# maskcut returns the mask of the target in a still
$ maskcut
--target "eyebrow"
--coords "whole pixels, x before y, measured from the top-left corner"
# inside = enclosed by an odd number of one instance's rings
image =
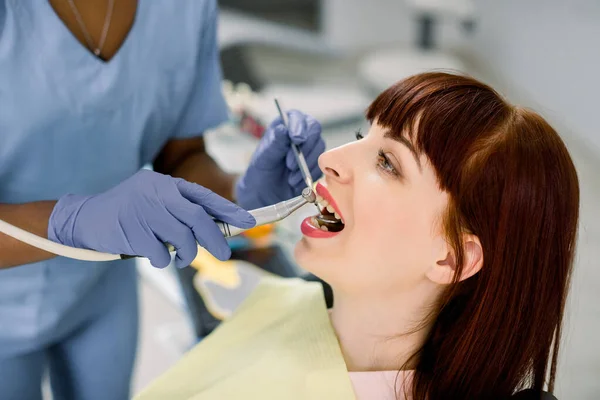
[[[400,135],[400,136],[396,134],[390,130],[388,130],[384,132],[384,138],[387,138],[403,144],[409,149],[413,156],[415,160],[420,171],[422,171],[422,169],[419,156],[411,142],[403,136]]]

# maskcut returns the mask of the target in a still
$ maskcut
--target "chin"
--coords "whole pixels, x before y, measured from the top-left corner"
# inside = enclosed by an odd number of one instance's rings
[[[296,245],[294,249],[294,258],[300,267],[308,271],[312,272],[309,267],[311,263],[310,264],[310,260],[315,257],[311,255],[311,250],[310,243],[303,237]]]
[[[294,258],[297,263],[302,269],[315,275],[324,280],[326,280],[332,274],[335,269],[333,260],[329,260],[323,256],[321,249],[318,249],[313,246],[310,240],[303,238],[296,245],[294,249]]]

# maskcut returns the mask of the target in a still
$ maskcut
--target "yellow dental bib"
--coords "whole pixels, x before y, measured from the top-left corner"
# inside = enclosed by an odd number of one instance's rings
[[[330,322],[324,299],[321,285],[300,280],[265,277],[257,288],[230,318],[187,354],[174,366],[135,398],[139,400],[161,399],[180,400],[276,399],[297,400],[342,400],[355,399],[354,392],[338,342]]]

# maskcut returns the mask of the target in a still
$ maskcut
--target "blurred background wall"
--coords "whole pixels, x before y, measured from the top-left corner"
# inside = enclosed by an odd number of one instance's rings
[[[287,108],[298,108],[316,117],[323,125],[323,135],[329,148],[351,141],[355,128],[366,125],[362,113],[374,96],[394,82],[410,74],[430,69],[455,69],[475,76],[491,84],[511,101],[538,111],[554,125],[566,142],[577,167],[581,186],[581,217],[578,253],[566,317],[557,393],[559,399],[600,399],[600,271],[597,261],[600,257],[600,130],[598,126],[600,81],[600,0],[219,0],[221,8],[219,37],[224,76],[234,84],[242,82],[249,112],[265,122],[274,116],[273,95],[283,99]],[[189,347],[193,338],[188,310],[177,285],[168,271],[142,266],[142,337],[135,383],[138,391],[173,364]],[[242,171],[256,141],[230,129],[226,132],[216,132],[208,136],[209,150],[224,167],[234,171]],[[281,247],[294,247],[299,223],[291,218],[280,241]],[[233,96],[233,103],[238,104],[241,97]],[[234,148],[240,157],[230,157]]]
[[[477,31],[473,38],[472,52],[490,77],[509,87],[511,96],[525,102],[565,129],[574,134],[587,145],[591,145],[590,149],[600,158],[600,132],[598,119],[600,87],[600,1],[594,0],[501,0],[478,0],[476,4]]]

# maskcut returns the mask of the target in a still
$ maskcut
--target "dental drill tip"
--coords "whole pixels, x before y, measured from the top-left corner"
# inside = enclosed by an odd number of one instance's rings
[[[319,213],[322,211],[320,209],[316,202],[317,197],[315,192],[309,187],[306,187],[302,192],[302,197],[308,202],[314,204]]]
[[[316,195],[313,190],[309,187],[306,187],[302,192],[302,197],[310,203],[315,203],[316,201]]]

